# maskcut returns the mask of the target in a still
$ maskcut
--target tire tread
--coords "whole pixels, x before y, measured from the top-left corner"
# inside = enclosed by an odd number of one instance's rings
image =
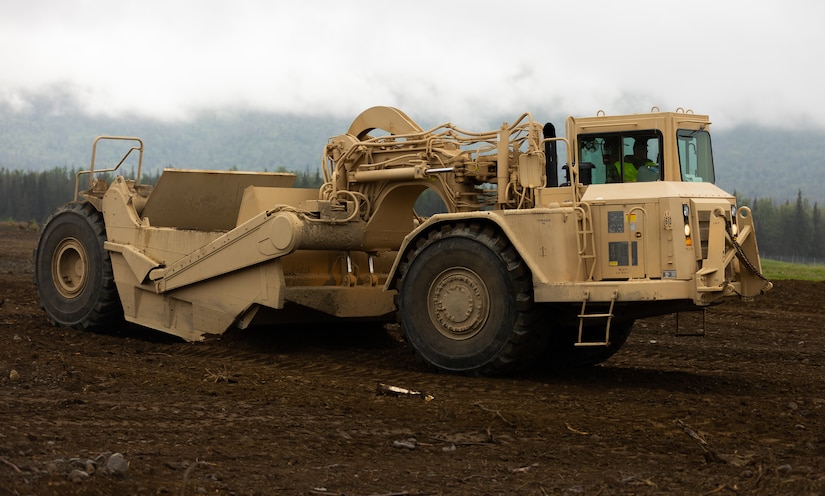
[[[397,319],[401,324],[402,337],[407,338],[407,330],[404,326],[400,299],[404,278],[418,255],[428,247],[440,240],[449,237],[465,237],[479,242],[495,253],[502,262],[514,286],[517,315],[514,327],[501,351],[494,359],[479,367],[465,372],[472,375],[491,376],[509,375],[520,371],[530,366],[544,348],[548,334],[542,327],[544,321],[544,307],[534,302],[532,274],[526,264],[513,245],[500,229],[493,225],[477,222],[460,222],[452,225],[446,224],[432,230],[416,242],[413,249],[409,250],[400,264],[401,277],[397,280],[395,301],[397,310]],[[437,368],[414,350],[419,359],[431,368]]]

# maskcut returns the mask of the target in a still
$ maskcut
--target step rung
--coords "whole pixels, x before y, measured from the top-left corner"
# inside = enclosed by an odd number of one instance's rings
[[[615,316],[611,313],[604,313],[602,314],[579,314],[578,317],[581,318],[607,318]]]
[[[610,332],[612,321],[615,317],[613,310],[618,294],[615,289],[611,296],[610,304],[607,312],[586,314],[586,309],[590,294],[589,291],[585,291],[580,313],[578,314],[579,322],[578,338],[574,346],[579,347],[600,347],[609,346]],[[605,319],[604,336],[602,341],[582,341],[583,335],[585,319]]]

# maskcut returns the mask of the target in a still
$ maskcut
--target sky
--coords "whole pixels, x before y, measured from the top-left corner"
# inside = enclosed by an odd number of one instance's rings
[[[522,1],[431,1],[375,2],[328,0],[115,0],[0,0],[0,110],[26,112],[37,98],[52,94],[92,115],[145,117],[167,121],[187,120],[203,112],[245,110],[349,118],[374,105],[396,106],[416,120],[437,123],[449,121],[467,129],[494,116],[517,116],[529,110],[539,121],[550,115],[591,116],[601,109],[608,114],[647,112],[654,106],[664,111],[680,108],[710,115],[715,128],[755,124],[794,129],[813,126],[825,130],[824,62],[825,58],[825,3],[818,0],[693,0],[685,2],[632,0]]]

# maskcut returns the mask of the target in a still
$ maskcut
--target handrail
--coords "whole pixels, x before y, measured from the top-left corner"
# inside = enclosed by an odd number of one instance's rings
[[[74,201],[78,200],[80,176],[84,174],[89,174],[89,189],[92,188],[95,172],[112,172],[117,170],[125,161],[133,151],[138,150],[139,152],[137,177],[135,179],[135,184],[140,184],[140,180],[142,173],[142,165],[144,145],[142,140],[136,137],[118,136],[99,136],[94,140],[91,158],[90,169],[79,171],[76,175]],[[121,159],[113,168],[95,170],[96,150],[98,142],[102,140],[136,141],[140,144],[137,146],[132,146]]]

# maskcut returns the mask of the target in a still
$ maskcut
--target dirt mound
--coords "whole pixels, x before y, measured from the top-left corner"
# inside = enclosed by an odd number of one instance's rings
[[[233,333],[195,345],[127,325],[101,334],[51,326],[38,306],[31,257],[38,233],[27,226],[2,226],[0,238],[0,495],[27,494],[267,494],[354,495],[397,494],[822,494],[825,490],[825,335],[825,283],[779,282],[771,293],[750,303],[733,300],[708,311],[704,337],[676,337],[673,317],[639,320],[623,349],[603,365],[581,370],[543,370],[507,380],[432,374],[421,369],[393,330],[346,333],[329,329],[260,329]],[[418,394],[385,389],[380,384],[395,386]]]

